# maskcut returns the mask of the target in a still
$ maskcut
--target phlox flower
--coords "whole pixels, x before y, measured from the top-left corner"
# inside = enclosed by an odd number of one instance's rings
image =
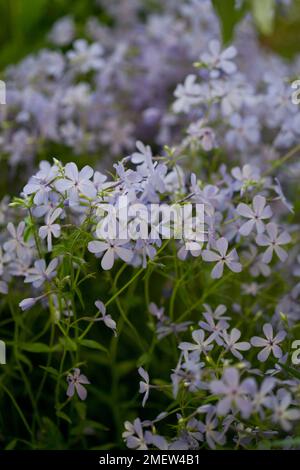
[[[196,351],[202,353],[207,354],[207,352],[213,349],[213,344],[211,344],[215,339],[215,334],[210,335],[209,337],[205,339],[205,334],[204,330],[200,329],[192,331],[192,337],[195,342],[196,343],[185,342],[181,342],[179,345],[179,349],[180,349],[184,351]]]
[[[110,270],[113,266],[116,257],[120,258],[128,264],[132,259],[133,255],[133,251],[123,246],[128,244],[127,240],[100,241],[95,240],[88,243],[88,250],[92,253],[99,255],[104,253],[101,261],[101,265],[104,270]]]
[[[215,266],[212,271],[211,276],[214,279],[218,279],[222,277],[225,264],[232,272],[238,273],[242,271],[242,265],[238,261],[238,256],[236,251],[234,248],[231,252],[227,253],[228,247],[228,242],[226,238],[222,237],[216,241],[216,248],[217,252],[210,250],[204,250],[202,253],[202,257],[204,261],[211,262],[218,262]]]
[[[106,326],[112,330],[113,330],[115,336],[117,336],[116,327],[116,322],[112,319],[111,315],[107,314],[106,313],[106,308],[102,301],[98,300],[96,302],[95,300],[95,305],[101,314],[102,316],[101,318],[97,318],[95,321],[103,321]]]
[[[290,431],[292,429],[292,425],[291,421],[300,420],[300,410],[295,408],[289,408],[292,403],[292,397],[290,393],[285,391],[283,394],[278,394],[272,397],[270,403],[270,407],[273,412],[272,418],[275,423],[279,423],[282,428],[286,431]]]
[[[74,368],[74,370],[73,374],[68,374],[67,379],[68,385],[67,392],[66,392],[68,397],[73,397],[76,391],[78,395],[81,400],[85,400],[87,396],[87,391],[85,387],[81,384],[87,385],[85,384],[90,384],[90,383],[86,376],[80,373],[80,369],[78,368]]]
[[[55,258],[49,262],[48,268],[44,259],[40,259],[34,262],[34,267],[28,269],[24,282],[27,283],[32,283],[34,287],[38,288],[44,284],[44,282],[49,281],[54,278],[56,274],[56,270],[58,263],[58,258]]]
[[[52,249],[52,236],[56,238],[60,237],[61,229],[60,224],[54,223],[56,219],[60,216],[62,212],[62,208],[58,208],[53,211],[49,211],[45,219],[45,225],[40,227],[39,230],[39,235],[41,239],[43,239],[47,238],[47,245],[49,253]]]
[[[248,396],[253,390],[255,381],[251,377],[240,382],[239,373],[237,369],[233,367],[226,368],[223,374],[222,380],[213,380],[210,384],[211,393],[222,396],[217,405],[217,414],[223,416],[227,415],[230,410],[234,411],[239,410],[244,418],[246,418],[250,415],[252,408],[251,402],[248,398]]]
[[[214,79],[219,76],[221,72],[225,73],[229,75],[233,74],[237,69],[235,63],[231,61],[236,57],[237,51],[235,47],[231,46],[222,51],[220,42],[217,40],[211,40],[208,45],[208,52],[203,53],[200,58],[203,63],[211,70],[211,75]]]
[[[256,347],[261,347],[263,348],[260,352],[257,357],[260,362],[265,362],[268,358],[271,352],[275,358],[280,359],[283,354],[279,344],[283,341],[286,336],[286,332],[282,330],[282,331],[278,332],[276,336],[274,336],[272,324],[266,323],[263,327],[263,331],[265,335],[265,338],[255,336],[251,338],[251,344]]]
[[[249,235],[255,226],[258,235],[264,232],[265,228],[263,221],[265,219],[269,219],[272,215],[272,211],[269,205],[266,205],[266,200],[264,196],[256,195],[253,200],[252,208],[247,205],[243,203],[240,203],[237,208],[237,212],[240,216],[250,219],[242,225],[239,230],[240,233],[245,236]]]
[[[229,333],[225,331],[223,331],[223,335],[224,345],[226,349],[226,351],[230,351],[237,359],[241,361],[243,358],[242,354],[238,351],[246,351],[250,349],[251,345],[247,342],[239,342],[238,340],[240,339],[241,333],[237,328],[233,328]]]
[[[287,252],[280,246],[287,244],[291,241],[291,237],[288,233],[284,231],[279,234],[278,231],[278,226],[274,223],[269,223],[266,227],[267,234],[263,233],[256,236],[256,243],[260,246],[268,247],[262,257],[262,262],[268,264],[272,261],[274,251],[279,259],[284,263],[288,257]]]
[[[58,191],[63,192],[67,191],[71,202],[76,203],[80,194],[86,197],[91,199],[95,198],[96,194],[96,189],[94,185],[90,180],[92,178],[94,171],[90,166],[86,165],[82,170],[78,171],[77,165],[72,162],[66,164],[65,169],[65,177],[60,179],[56,179],[55,186]]]

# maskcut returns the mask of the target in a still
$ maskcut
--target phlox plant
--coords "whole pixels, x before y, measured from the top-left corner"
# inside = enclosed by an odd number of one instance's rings
[[[150,148],[138,141],[137,152],[115,164],[115,174],[109,178],[88,166],[78,170],[76,163],[44,162],[10,205],[14,222],[8,222],[2,253],[4,305],[8,307],[15,323],[14,336],[7,335],[6,342],[11,347],[10,364],[2,373],[0,387],[9,406],[1,413],[4,421],[13,408],[17,417],[14,441],[6,434],[6,445],[36,448],[110,447],[122,445],[122,436],[129,449],[179,449],[255,447],[259,445],[293,445],[292,435],[300,417],[298,400],[299,374],[291,364],[290,349],[297,327],[294,318],[280,304],[285,295],[289,295],[287,277],[291,267],[286,260],[298,241],[298,236],[287,223],[288,210],[281,196],[282,210],[275,209],[279,199],[273,175],[253,167],[257,180],[245,179],[243,187],[235,186],[235,175],[222,168],[215,172],[202,171],[202,176],[187,173],[176,149],[167,149],[160,155],[154,156]],[[157,221],[155,239],[98,239],[97,226],[107,223],[108,213],[102,210],[104,203],[114,206],[123,195],[129,196],[131,202],[143,202],[146,208],[153,202],[202,202],[205,213],[205,236],[203,242],[163,237],[165,222]],[[143,419],[136,417],[136,407],[147,408],[148,402],[151,406]],[[296,298],[300,289],[296,286],[292,295]],[[287,161],[284,156],[276,166]],[[2,324],[9,325],[9,316]]]
[[[299,448],[300,414],[300,372],[295,359],[295,341],[299,339],[300,297],[299,212],[299,107],[292,102],[292,85],[300,59],[287,62],[261,48],[251,20],[246,15],[232,44],[223,46],[211,1],[168,2],[162,15],[152,12],[142,22],[134,5],[126,17],[109,6],[115,19],[114,34],[94,19],[87,21],[85,38],[76,38],[74,21],[69,17],[60,20],[49,34],[50,42],[60,50],[42,50],[6,70],[7,108],[0,115],[2,128],[0,147],[12,170],[18,170],[15,197],[4,197],[0,204],[0,338],[6,349],[6,364],[0,365],[0,447],[8,449],[160,449],[165,450]],[[184,208],[202,205],[204,220],[203,239],[196,239],[185,232],[179,237],[176,217],[149,218],[152,204]],[[115,238],[108,233],[112,214],[124,197],[128,211],[136,204],[143,208],[137,216],[130,215]],[[142,225],[149,227],[149,237],[133,237],[127,227],[138,229]],[[189,212],[189,223],[195,224],[195,210]],[[13,171],[9,171],[8,185],[12,184]],[[162,51],[156,64],[157,51]]]

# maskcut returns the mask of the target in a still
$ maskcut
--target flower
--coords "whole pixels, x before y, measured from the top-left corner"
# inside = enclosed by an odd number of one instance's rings
[[[253,209],[244,203],[240,203],[237,208],[237,211],[240,216],[250,219],[250,220],[246,222],[240,227],[239,231],[242,235],[246,236],[250,234],[254,227],[255,227],[258,234],[264,233],[265,228],[264,224],[262,220],[272,217],[272,212],[270,206],[266,206],[266,198],[259,195],[256,195],[253,200]]]
[[[130,158],[131,158],[132,163],[138,165],[146,163],[149,168],[152,164],[152,151],[150,146],[149,145],[145,146],[141,141],[137,141],[136,143],[136,147],[138,151],[133,153]]]
[[[216,444],[221,445],[225,444],[225,435],[221,432],[216,429],[218,425],[218,419],[215,415],[215,411],[214,408],[208,411],[205,419],[205,423],[199,421],[199,429],[205,436],[206,441],[208,445],[211,449],[216,449]]]
[[[62,212],[62,208],[58,208],[53,211],[49,211],[47,215],[46,214],[45,223],[46,225],[40,227],[39,230],[39,235],[41,239],[43,239],[47,238],[47,243],[48,251],[52,251],[52,237],[53,235],[56,239],[60,236],[61,228],[59,224],[54,224],[55,220],[60,216]]]
[[[51,183],[53,183],[58,173],[58,167],[55,165],[50,165],[50,163],[46,161],[42,161],[40,164],[40,168],[36,175],[31,178],[28,184],[24,187],[23,191],[26,196],[33,194],[35,194],[33,200],[35,204],[39,206],[47,203],[49,194],[51,190]]]
[[[215,266],[212,271],[211,276],[213,279],[217,279],[221,278],[223,274],[224,266],[225,264],[232,272],[239,273],[242,269],[242,265],[238,261],[238,256],[236,250],[234,249],[229,253],[227,255],[228,246],[228,242],[226,238],[222,237],[216,241],[216,248],[218,252],[217,254],[215,251],[209,250],[204,250],[202,253],[202,257],[204,261],[211,262],[218,262]]]
[[[141,422],[139,418],[136,418],[133,423],[128,422],[127,420],[124,424],[126,431],[124,431],[122,435],[125,441],[126,441],[126,445],[131,449],[142,450],[147,450],[148,448],[144,435],[143,431],[143,427]]]
[[[72,65],[77,68],[81,72],[86,73],[92,70],[98,70],[102,68],[104,64],[104,61],[102,57],[103,53],[103,49],[101,45],[97,43],[91,44],[93,45],[88,45],[87,41],[83,39],[78,39],[73,43],[74,50],[68,52],[67,55]]]
[[[149,379],[149,375],[141,366],[138,370],[138,372],[140,375],[144,380],[145,381],[140,381],[139,384],[140,388],[139,389],[139,393],[145,394],[142,402],[142,406],[144,407],[148,399],[150,390]]]
[[[96,195],[97,191],[94,185],[90,180],[92,177],[94,172],[92,168],[87,165],[79,172],[76,164],[72,162],[66,164],[65,169],[65,178],[63,178],[56,180],[55,185],[56,189],[61,192],[69,191],[68,192],[71,201],[76,203],[78,199],[78,196],[81,192],[85,197],[93,199]]]
[[[215,336],[215,340],[218,345],[222,345],[223,344],[222,337],[222,332],[228,328],[229,324],[223,319],[216,321],[212,314],[204,311],[203,315],[206,321],[207,322],[201,321],[199,322],[199,326],[210,333],[213,333]]]
[[[102,301],[98,300],[96,302],[95,300],[95,305],[99,311],[102,315],[102,317],[100,318],[98,318],[94,321],[103,321],[105,325],[109,328],[113,330],[115,336],[117,336],[116,327],[116,322],[112,319],[111,315],[107,314],[106,313],[106,308]]]
[[[21,221],[16,228],[11,222],[7,224],[7,229],[11,236],[9,240],[5,242],[3,246],[4,250],[10,254],[16,253],[17,257],[21,259],[27,258],[29,254],[29,249],[30,245],[25,244],[24,238],[25,222]]]
[[[133,254],[131,250],[124,247],[128,242],[127,240],[100,241],[90,241],[88,245],[88,250],[92,253],[99,254],[105,252],[103,256],[101,261],[101,265],[104,270],[110,270],[113,266],[115,258],[118,257],[124,261],[128,263],[132,260]]]
[[[90,384],[90,383],[86,376],[80,373],[80,369],[78,368],[74,368],[74,370],[73,374],[68,374],[67,378],[68,386],[67,391],[66,393],[68,397],[73,397],[76,389],[76,391],[78,395],[81,400],[85,400],[87,396],[87,391],[85,387],[84,388],[82,384]]]
[[[230,123],[232,127],[227,133],[226,137],[226,141],[230,148],[236,148],[240,151],[245,151],[248,145],[253,145],[258,144],[260,135],[259,124],[258,120],[256,116],[249,116],[244,118],[240,115],[236,113],[230,117]]]
[[[50,281],[56,274],[56,268],[58,264],[58,258],[55,258],[49,262],[48,268],[44,259],[40,259],[34,262],[34,268],[29,268],[26,275],[24,282],[27,283],[32,283],[34,287],[38,288],[46,281]]]
[[[39,298],[25,298],[27,299],[23,299],[19,304],[19,306],[22,310],[23,311],[29,310],[30,309],[35,305]]]
[[[267,407],[269,405],[270,401],[270,397],[269,393],[271,392],[275,385],[275,379],[271,377],[267,377],[269,378],[264,379],[259,390],[258,390],[255,382],[255,390],[253,394],[253,398],[252,402],[254,411],[259,413],[262,420],[264,417],[264,412],[263,407]]]
[[[279,235],[278,232],[278,226],[274,223],[269,223],[266,227],[267,234],[261,234],[257,235],[256,239],[256,243],[260,246],[266,246],[268,247],[264,254],[263,253],[262,262],[269,264],[273,257],[273,253],[275,252],[279,259],[283,262],[285,262],[288,256],[287,252],[280,246],[287,244],[291,241],[291,237],[288,233],[284,231]]]
[[[208,45],[209,52],[203,53],[200,58],[203,63],[208,66],[211,71],[211,75],[214,79],[219,76],[221,71],[229,75],[233,74],[237,69],[236,65],[230,60],[236,56],[237,52],[236,47],[232,46],[227,48],[223,51],[221,51],[221,43],[217,40],[211,40]]]
[[[179,349],[183,350],[184,351],[197,351],[201,353],[203,352],[205,354],[213,348],[212,342],[215,338],[215,334],[210,335],[209,337],[205,339],[205,334],[204,330],[200,329],[192,331],[192,338],[194,339],[195,343],[185,342],[181,342],[179,345]]]
[[[250,415],[252,407],[251,403],[247,397],[253,390],[255,381],[251,378],[245,379],[240,384],[239,374],[238,370],[234,367],[226,368],[223,374],[222,380],[213,380],[210,384],[210,388],[213,394],[224,396],[217,404],[217,414],[223,416],[227,415],[230,410],[235,411],[236,409],[240,411],[243,417],[246,418]]]
[[[242,360],[243,356],[238,352],[240,351],[245,351],[250,349],[251,345],[247,342],[238,342],[239,339],[241,335],[241,331],[236,328],[233,328],[230,333],[223,331],[223,335],[224,343],[226,350],[231,352],[237,359]]]
[[[273,411],[273,415],[272,418],[275,423],[279,423],[285,431],[290,431],[292,427],[290,421],[299,420],[300,418],[300,410],[295,408],[291,409],[288,407],[291,405],[292,399],[291,394],[285,391],[283,394],[271,397],[270,407]]]
[[[273,328],[271,324],[267,323],[263,325],[263,330],[266,338],[263,338],[255,336],[251,338],[251,344],[256,347],[260,347],[264,348],[260,352],[257,357],[260,362],[265,362],[268,358],[271,352],[274,356],[276,358],[280,359],[283,354],[281,349],[278,345],[283,341],[286,335],[286,332],[282,330],[274,337],[273,332]]]
[[[202,96],[202,89],[200,85],[195,82],[197,77],[193,74],[191,74],[186,77],[184,84],[179,84],[176,88],[174,94],[176,100],[173,105],[174,112],[177,113],[184,112],[188,113],[192,105],[200,104]]]

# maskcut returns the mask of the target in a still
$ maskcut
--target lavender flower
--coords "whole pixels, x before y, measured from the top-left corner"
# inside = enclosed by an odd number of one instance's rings
[[[283,341],[286,335],[286,331],[281,331],[274,337],[272,324],[267,323],[263,326],[263,330],[266,338],[263,338],[255,336],[251,338],[251,344],[256,347],[263,347],[262,351],[259,353],[257,357],[260,362],[265,362],[268,358],[271,352],[275,358],[280,359],[283,354],[281,349],[278,345]]]
[[[82,39],[78,39],[73,43],[74,50],[68,51],[67,56],[73,66],[81,72],[86,73],[92,70],[98,70],[102,68],[104,64],[103,58],[102,57],[103,53],[103,49],[100,44],[95,43],[91,45],[88,45],[87,41]]]
[[[242,235],[246,236],[250,234],[254,227],[255,227],[258,234],[264,233],[265,228],[264,224],[262,220],[270,218],[272,216],[272,212],[270,206],[266,206],[266,199],[263,197],[258,195],[253,198],[253,209],[244,203],[240,203],[237,208],[237,211],[240,216],[250,219],[250,220],[246,222],[240,227],[239,231]]]
[[[222,237],[216,241],[216,248],[218,252],[217,254],[215,251],[209,250],[204,250],[202,253],[202,257],[204,261],[211,262],[218,262],[215,266],[212,271],[211,276],[213,279],[217,279],[221,278],[223,274],[224,266],[225,264],[232,272],[239,273],[242,269],[242,265],[238,261],[238,256],[236,251],[234,248],[231,252],[227,253],[228,247],[228,242],[226,238]]]
[[[125,441],[127,446],[131,449],[142,450],[147,450],[148,448],[145,438],[142,424],[139,418],[136,418],[132,424],[128,420],[124,423],[126,431],[124,431],[122,435]]]
[[[139,386],[140,386],[139,391],[142,395],[144,393],[143,401],[142,402],[142,406],[144,407],[148,399],[150,390],[149,379],[149,374],[141,367],[137,370],[144,381],[140,381]]]
[[[70,200],[76,203],[78,199],[79,194],[83,194],[85,197],[93,199],[96,195],[96,189],[93,184],[90,180],[92,177],[94,172],[90,166],[86,166],[79,172],[76,164],[71,162],[66,164],[65,169],[65,177],[67,178],[58,179],[55,184],[57,190],[61,192],[68,191]]]
[[[192,333],[192,337],[196,343],[182,342],[179,344],[179,348],[184,351],[198,351],[196,352],[207,354],[208,351],[212,350],[213,346],[212,342],[213,342],[215,338],[214,334],[210,335],[209,337],[205,339],[205,334],[204,330],[198,329],[200,330],[194,330]]]
[[[44,259],[40,259],[34,262],[34,267],[28,269],[24,282],[27,283],[32,283],[34,287],[38,288],[42,286],[44,282],[49,281],[56,276],[56,270],[58,263],[58,258],[55,258],[49,262],[48,268]]]
[[[225,369],[222,380],[213,380],[210,385],[211,393],[224,397],[217,403],[217,414],[223,416],[227,415],[230,410],[234,411],[236,410],[240,411],[243,417],[246,418],[250,415],[252,408],[251,402],[247,397],[253,390],[255,381],[251,378],[245,379],[240,384],[239,374],[238,370],[232,367]]]
[[[86,376],[80,373],[80,369],[78,368],[74,368],[74,370],[73,374],[68,374],[67,379],[68,385],[67,392],[66,392],[68,397],[73,397],[76,391],[78,395],[81,400],[85,400],[87,396],[87,391],[85,387],[82,385],[90,384],[90,383]]]
[[[291,241],[291,237],[288,233],[284,231],[280,234],[278,234],[278,226],[273,223],[269,223],[266,227],[267,234],[260,234],[256,236],[256,241],[259,246],[266,246],[268,247],[264,254],[262,258],[262,262],[267,264],[271,262],[273,257],[274,251],[278,257],[282,262],[286,261],[288,254],[281,246],[287,244]]]
[[[227,351],[230,351],[235,357],[241,361],[243,358],[239,351],[246,351],[250,349],[251,345],[247,342],[238,342],[239,339],[241,335],[241,331],[236,328],[233,328],[229,334],[225,330],[223,333],[224,345]]]
[[[58,238],[59,237],[61,232],[61,228],[59,224],[54,224],[55,221],[61,214],[63,212],[61,208],[57,208],[52,212],[48,212],[48,213],[45,219],[45,223],[46,225],[40,227],[39,231],[39,235],[41,239],[43,239],[47,238],[47,242],[48,252],[52,251],[52,236],[56,238]]]
[[[295,421],[300,419],[300,410],[295,408],[289,408],[292,403],[292,398],[290,393],[286,392],[281,396],[277,395],[278,396],[273,396],[270,403],[270,407],[274,413],[272,418],[275,423],[279,423],[282,428],[286,431],[290,431],[292,429],[292,425],[291,421]]]
[[[112,319],[111,315],[107,314],[106,313],[106,308],[102,301],[98,300],[96,302],[95,300],[95,305],[101,314],[102,316],[101,318],[97,318],[95,321],[103,321],[106,326],[112,330],[113,330],[115,336],[117,336],[116,327],[116,322]]]
[[[219,40],[211,40],[208,45],[209,51],[201,55],[201,60],[211,71],[211,75],[214,79],[219,76],[220,72],[223,72],[230,75],[234,73],[237,69],[236,65],[230,60],[235,57],[237,53],[235,47],[231,46],[221,52],[221,46]]]
[[[88,247],[89,251],[98,255],[104,253],[101,261],[101,265],[104,270],[110,270],[113,266],[115,258],[118,257],[124,261],[128,263],[130,262],[133,256],[132,251],[123,245],[127,245],[128,241],[126,240],[114,240],[109,242],[99,241],[95,241],[89,242]]]

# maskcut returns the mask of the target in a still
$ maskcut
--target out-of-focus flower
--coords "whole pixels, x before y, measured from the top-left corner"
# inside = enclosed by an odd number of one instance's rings
[[[244,418],[248,417],[250,415],[252,407],[251,401],[247,397],[253,390],[255,381],[251,377],[240,382],[239,373],[236,368],[231,367],[226,369],[223,374],[222,380],[213,380],[210,385],[211,392],[217,395],[221,395],[223,398],[217,403],[217,414],[223,416],[227,415],[230,410],[234,411],[239,410]]]
[[[34,287],[38,288],[42,286],[44,282],[49,281],[54,278],[56,274],[56,270],[58,263],[58,258],[55,258],[49,262],[48,268],[44,259],[40,259],[34,262],[34,267],[28,269],[24,282],[27,283],[32,283]]]
[[[263,263],[271,263],[273,256],[274,251],[278,257],[282,262],[286,261],[288,254],[281,246],[287,244],[291,241],[291,237],[288,233],[284,231],[279,234],[278,231],[278,226],[274,223],[269,223],[266,227],[267,234],[264,233],[257,235],[256,240],[257,244],[260,246],[268,247],[263,255],[262,259]]]

